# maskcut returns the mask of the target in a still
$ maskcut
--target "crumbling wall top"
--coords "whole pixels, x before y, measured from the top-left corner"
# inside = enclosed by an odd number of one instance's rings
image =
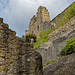
[[[0,17],[0,23],[3,23],[3,18]]]

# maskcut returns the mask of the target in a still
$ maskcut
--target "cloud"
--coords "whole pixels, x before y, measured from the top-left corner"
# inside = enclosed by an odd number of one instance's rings
[[[0,16],[4,18],[4,23],[5,21],[8,25],[9,23],[9,26],[11,29],[16,31],[18,36],[20,36],[24,34],[25,34],[25,30],[27,30],[29,26],[30,18],[31,20],[32,16],[36,14],[37,10],[40,5],[47,7],[48,11],[49,9],[50,14],[50,18],[52,19],[58,14],[61,12],[73,2],[75,0],[0,0]]]

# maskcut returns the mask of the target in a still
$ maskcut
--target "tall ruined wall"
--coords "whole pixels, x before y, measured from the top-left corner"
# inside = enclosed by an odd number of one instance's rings
[[[44,7],[42,6],[41,5],[38,9],[37,14],[37,16],[34,15],[30,22],[29,28],[30,29],[25,31],[26,34],[31,33],[33,33],[37,35],[38,37],[39,32],[43,30],[48,30],[50,27],[50,18],[48,10]]]
[[[11,30],[11,28],[10,30],[8,24],[3,23],[3,19],[1,17],[0,19],[0,75],[35,75],[35,73],[37,73],[36,75],[42,75],[42,60],[41,55],[33,50],[33,44],[27,43],[26,42],[24,38],[20,38],[14,35],[16,35],[16,32]],[[41,64],[41,69],[39,69],[40,67]],[[39,65],[38,67],[36,66]],[[38,74],[37,72],[38,70]],[[38,63],[39,62],[41,63]],[[34,66],[31,66],[32,65]]]

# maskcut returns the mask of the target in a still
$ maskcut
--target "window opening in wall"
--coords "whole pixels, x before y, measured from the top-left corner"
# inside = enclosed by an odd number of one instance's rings
[[[32,33],[33,35],[33,30]]]
[[[37,30],[39,30],[39,24],[37,27]]]

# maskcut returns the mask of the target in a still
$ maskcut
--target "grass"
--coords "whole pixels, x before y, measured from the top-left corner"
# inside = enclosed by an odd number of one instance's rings
[[[43,65],[43,67],[48,66],[46,65],[51,64],[59,60],[57,59],[55,60],[51,60],[53,61],[47,62],[47,63]]]
[[[49,29],[49,30],[45,30],[40,32],[39,34],[40,38],[38,38],[34,44],[34,48],[35,50],[39,48],[41,44],[42,44],[46,42],[48,42],[48,34],[49,34],[55,30]]]

